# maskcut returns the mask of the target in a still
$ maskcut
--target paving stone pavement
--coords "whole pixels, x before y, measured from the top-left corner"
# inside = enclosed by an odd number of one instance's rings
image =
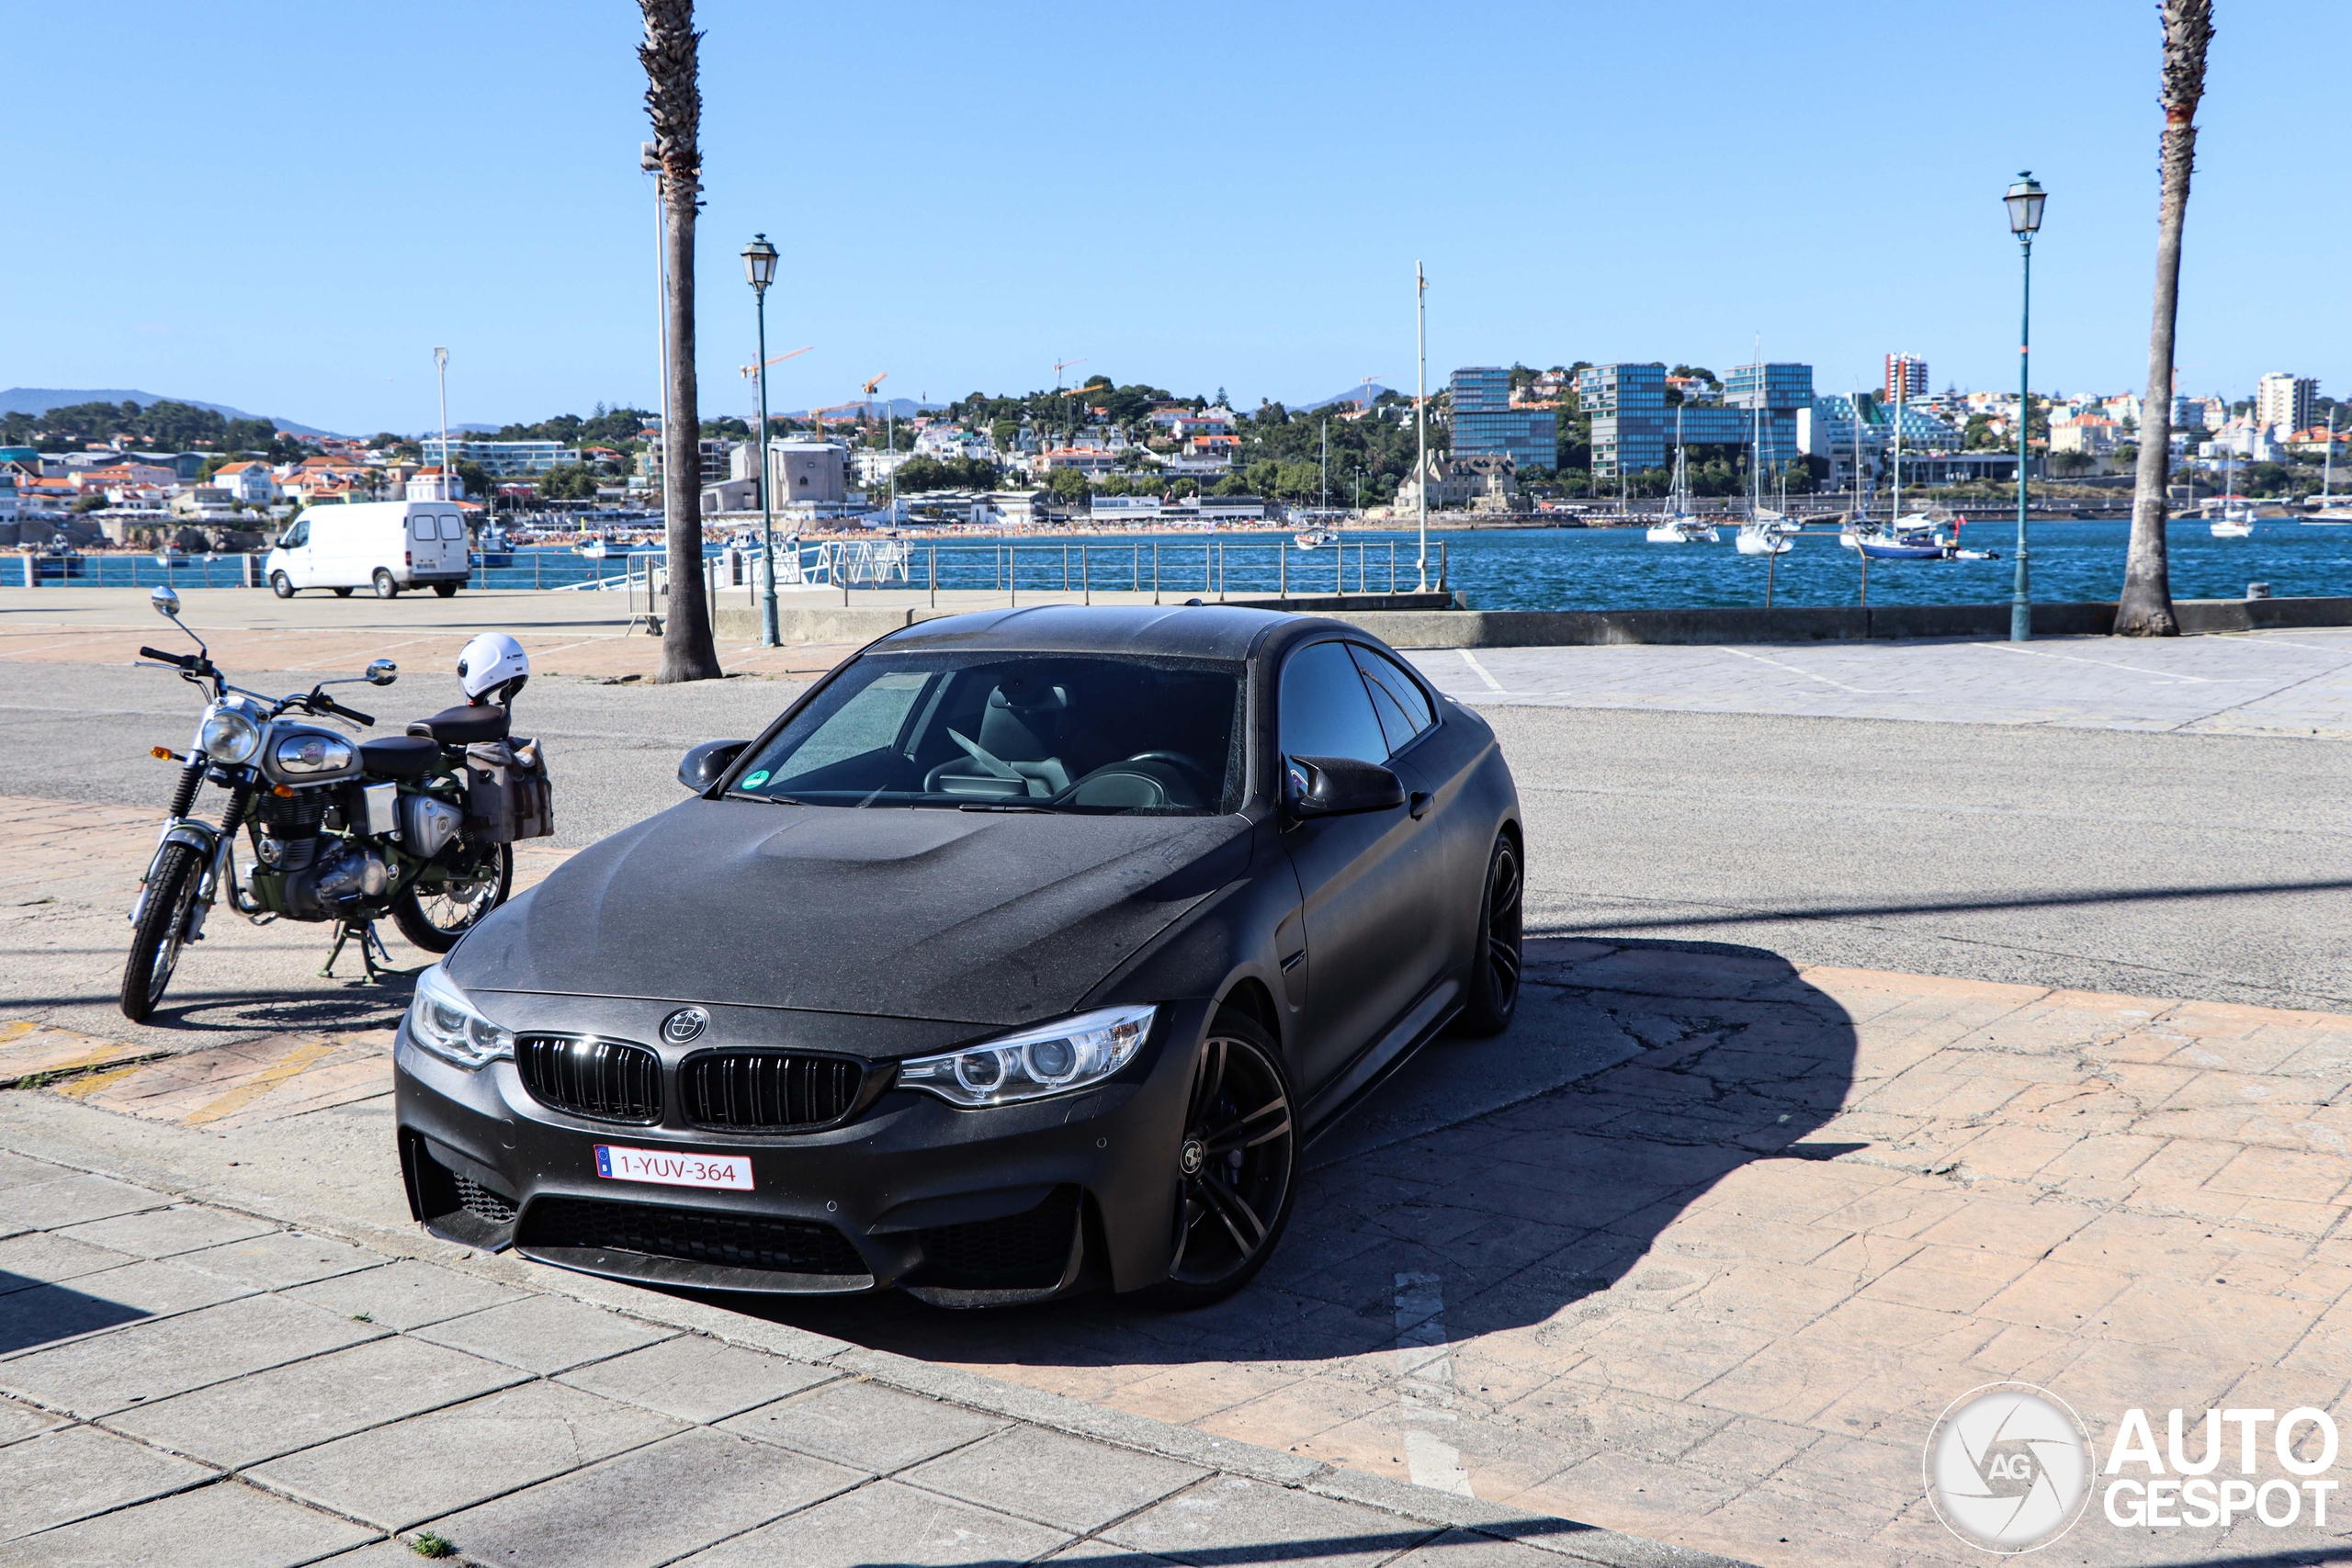
[[[2352,627],[2145,640],[2080,637],[2041,639],[2031,643],[1924,640],[1747,646],[1628,645],[1566,648],[1416,650],[1408,656],[1435,683],[1459,700],[1475,705],[1657,709],[1965,723],[2018,724],[2224,734],[2344,735],[2352,732]]]
[[[466,1562],[506,1568],[653,1568],[659,1564],[1092,1562],[1443,1564],[1451,1568],[1532,1568],[1569,1562],[1703,1567],[1724,1560],[1375,1478],[861,1348],[846,1342],[598,1281],[594,1301],[547,1292],[552,1271],[442,1247],[439,1258],[406,1258],[8,1152],[0,1160],[0,1564],[252,1568],[327,1562],[366,1568],[415,1561],[414,1543],[437,1535]]]

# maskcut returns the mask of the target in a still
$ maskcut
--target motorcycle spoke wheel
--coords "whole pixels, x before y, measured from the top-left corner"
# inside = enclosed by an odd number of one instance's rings
[[[511,889],[513,861],[512,846],[497,845],[487,851],[463,881],[456,877],[435,884],[410,883],[396,895],[390,908],[396,924],[408,942],[427,952],[447,953],[458,940],[504,902]]]
[[[119,998],[121,1010],[131,1021],[145,1022],[164,997],[184,947],[205,866],[196,852],[185,844],[168,845],[147,888],[147,903],[133,935],[132,950],[126,964]]]

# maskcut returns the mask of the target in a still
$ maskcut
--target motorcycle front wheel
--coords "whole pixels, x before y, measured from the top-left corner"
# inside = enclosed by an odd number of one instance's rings
[[[454,876],[433,886],[412,881],[396,893],[390,908],[396,925],[406,941],[424,951],[439,954],[448,952],[464,934],[506,900],[511,891],[514,860],[512,846],[503,844],[490,847],[464,881]]]
[[[146,898],[124,972],[120,996],[121,1012],[135,1023],[149,1020],[170,981],[183,946],[204,869],[203,860],[195,850],[182,843],[166,846],[146,889]]]

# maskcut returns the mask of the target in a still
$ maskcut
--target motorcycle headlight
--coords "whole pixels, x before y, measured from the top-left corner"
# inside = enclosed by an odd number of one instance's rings
[[[1035,1100],[1088,1087],[1112,1076],[1131,1061],[1149,1032],[1157,1009],[1144,1006],[1095,1010],[1025,1030],[953,1053],[908,1060],[899,1066],[899,1085],[926,1090],[962,1108],[980,1108]]]
[[[280,740],[273,749],[273,759],[278,770],[289,773],[338,773],[349,764],[352,755],[351,746],[340,739],[315,734],[295,734]]]
[[[236,765],[251,760],[259,746],[260,730],[254,719],[239,707],[217,703],[207,709],[198,733],[198,746],[210,761]]]
[[[499,1059],[512,1059],[515,1036],[482,1017],[437,964],[420,973],[407,1020],[411,1038],[424,1050],[457,1066],[473,1070]]]

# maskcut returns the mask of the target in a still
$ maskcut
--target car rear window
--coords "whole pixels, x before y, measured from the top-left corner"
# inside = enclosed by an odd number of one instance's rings
[[[1214,815],[1238,810],[1245,795],[1241,666],[1236,663],[1066,653],[921,653],[865,655],[842,672],[740,770],[729,793],[831,806],[987,807],[1087,814]]]

